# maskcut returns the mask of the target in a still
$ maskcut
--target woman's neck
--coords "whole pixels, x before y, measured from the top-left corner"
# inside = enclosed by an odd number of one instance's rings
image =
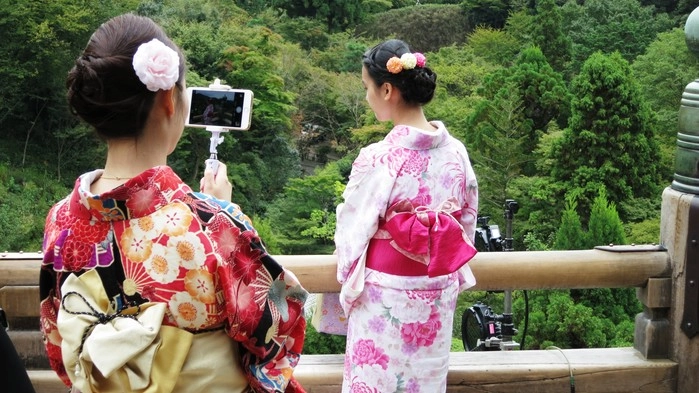
[[[392,117],[393,124],[398,125],[405,125],[428,131],[435,131],[438,129],[427,120],[421,107],[410,107],[395,111]]]
[[[141,143],[136,139],[120,139],[108,141],[108,151],[105,166],[105,176],[110,176],[124,178],[131,178],[146,170],[159,165],[165,165],[167,161],[167,155],[163,152],[153,149],[153,143]]]

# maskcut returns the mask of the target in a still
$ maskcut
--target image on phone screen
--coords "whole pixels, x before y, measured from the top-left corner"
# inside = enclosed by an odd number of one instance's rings
[[[243,120],[243,109],[245,96],[245,92],[237,91],[199,90],[193,88],[190,99],[191,100],[188,124],[194,126],[214,126],[240,128]]]

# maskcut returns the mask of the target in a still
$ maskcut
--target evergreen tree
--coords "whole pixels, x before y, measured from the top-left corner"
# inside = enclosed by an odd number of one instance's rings
[[[567,1],[561,8],[564,27],[572,41],[572,71],[576,72],[587,58],[597,51],[608,53],[619,51],[627,61],[631,61],[644,52],[646,47],[653,41],[659,32],[666,31],[677,25],[666,13],[657,13],[653,6],[642,6],[638,0],[587,0],[583,2]]]
[[[572,44],[570,39],[565,33],[563,29],[562,18],[560,9],[556,4],[554,0],[537,0],[536,13],[534,17],[533,30],[532,34],[534,39],[534,43],[539,46],[551,66],[558,72],[563,72],[571,58],[572,48]]]
[[[523,166],[532,159],[523,147],[529,133],[529,124],[522,121],[522,104],[516,95],[510,94],[511,90],[516,90],[515,85],[508,85],[491,99],[484,100],[478,103],[474,112],[469,119],[469,129],[474,131],[466,135],[467,143],[470,147],[470,157],[474,164],[474,169],[478,175],[479,183],[479,197],[480,201],[479,210],[486,213],[491,208],[498,212],[504,199],[508,197],[508,186],[512,180],[521,175]]]
[[[607,335],[607,341],[613,341],[618,345],[630,345],[633,341],[633,332],[625,329],[617,329],[616,325],[625,325],[632,322],[636,314],[641,311],[641,306],[636,297],[634,288],[597,288],[593,289],[573,289],[569,292],[576,302],[596,310],[596,314],[614,326]],[[618,245],[625,244],[625,238],[622,221],[620,219],[614,203],[607,201],[606,191],[603,187],[595,198],[591,209],[586,240],[587,238],[586,250],[602,245],[613,244]]]
[[[616,208],[615,204],[608,201],[606,191],[603,187],[594,201],[591,209],[588,227],[588,235],[587,248],[591,248],[597,246],[611,244],[626,244],[623,225]]]
[[[271,5],[282,9],[291,17],[304,17],[317,18],[325,21],[329,31],[340,31],[359,22],[363,16],[362,1],[358,0],[273,0]]]
[[[460,4],[467,16],[472,27],[484,25],[496,28],[502,28],[505,24],[509,10],[510,10],[509,1],[499,0],[465,0]]]
[[[569,124],[555,150],[557,164],[552,167],[552,177],[566,185],[568,189],[579,193],[579,202],[583,210],[588,210],[599,189],[606,188],[610,202],[617,204],[621,201],[658,195],[661,176],[658,167],[659,154],[654,137],[652,114],[643,98],[627,61],[617,52],[607,55],[597,52],[586,61],[580,74],[573,80],[571,90],[573,97]]]
[[[511,67],[497,70],[483,80],[483,88],[478,92],[491,102],[497,97],[514,97],[521,105],[521,111],[513,121],[520,124],[519,128],[522,133],[521,153],[529,155],[536,149],[540,137],[546,130],[549,123],[568,111],[570,97],[562,76],[549,65],[541,50],[537,47],[529,47],[522,51],[515,64]],[[534,160],[530,160],[520,168],[524,174],[530,176],[536,174]],[[474,118],[481,116],[477,110]],[[485,137],[494,137],[490,135]]]
[[[578,250],[587,248],[586,245],[586,235],[583,229],[580,218],[576,210],[577,208],[577,202],[574,194],[570,194],[566,196],[566,207],[562,215],[561,223],[556,235],[554,246],[554,250]]]
[[[670,31],[658,34],[657,38],[648,47],[645,53],[637,57],[631,66],[638,80],[645,98],[654,112],[657,113],[659,146],[661,150],[661,169],[665,179],[664,183],[671,183],[674,172],[674,163],[676,147],[677,129],[680,103],[683,91],[688,83],[694,80],[699,74],[699,60],[689,50],[685,42],[686,39],[684,29],[678,27]]]

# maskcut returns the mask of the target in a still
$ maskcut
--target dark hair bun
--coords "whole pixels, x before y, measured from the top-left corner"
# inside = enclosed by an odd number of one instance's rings
[[[133,56],[140,45],[156,38],[178,52],[180,56],[180,75],[177,86],[182,88],[184,79],[184,59],[178,47],[169,39],[161,28],[149,18],[130,14],[125,14],[111,19],[103,24],[94,32],[81,56],[76,60],[73,68],[69,71],[66,83],[68,104],[72,112],[94,127],[97,133],[104,138],[134,137],[141,133],[153,105],[155,93],[148,90],[144,84],[140,81],[133,68]]]
[[[363,56],[363,63],[367,70],[369,75],[378,86],[387,82],[398,88],[404,101],[410,104],[424,105],[428,103],[432,100],[436,86],[437,75],[428,66],[417,66],[411,69],[403,69],[402,71],[395,73],[390,72],[387,67],[389,59],[396,57],[400,58],[404,53],[413,53],[408,44],[401,40],[393,39],[384,42],[368,50]]]

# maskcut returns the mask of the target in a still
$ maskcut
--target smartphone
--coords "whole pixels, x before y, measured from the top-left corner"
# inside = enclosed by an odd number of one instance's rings
[[[249,130],[251,123],[251,119],[253,99],[253,93],[251,90],[239,89],[227,89],[223,90],[200,87],[187,87],[187,94],[189,105],[185,125],[192,127],[220,127],[226,130]]]

